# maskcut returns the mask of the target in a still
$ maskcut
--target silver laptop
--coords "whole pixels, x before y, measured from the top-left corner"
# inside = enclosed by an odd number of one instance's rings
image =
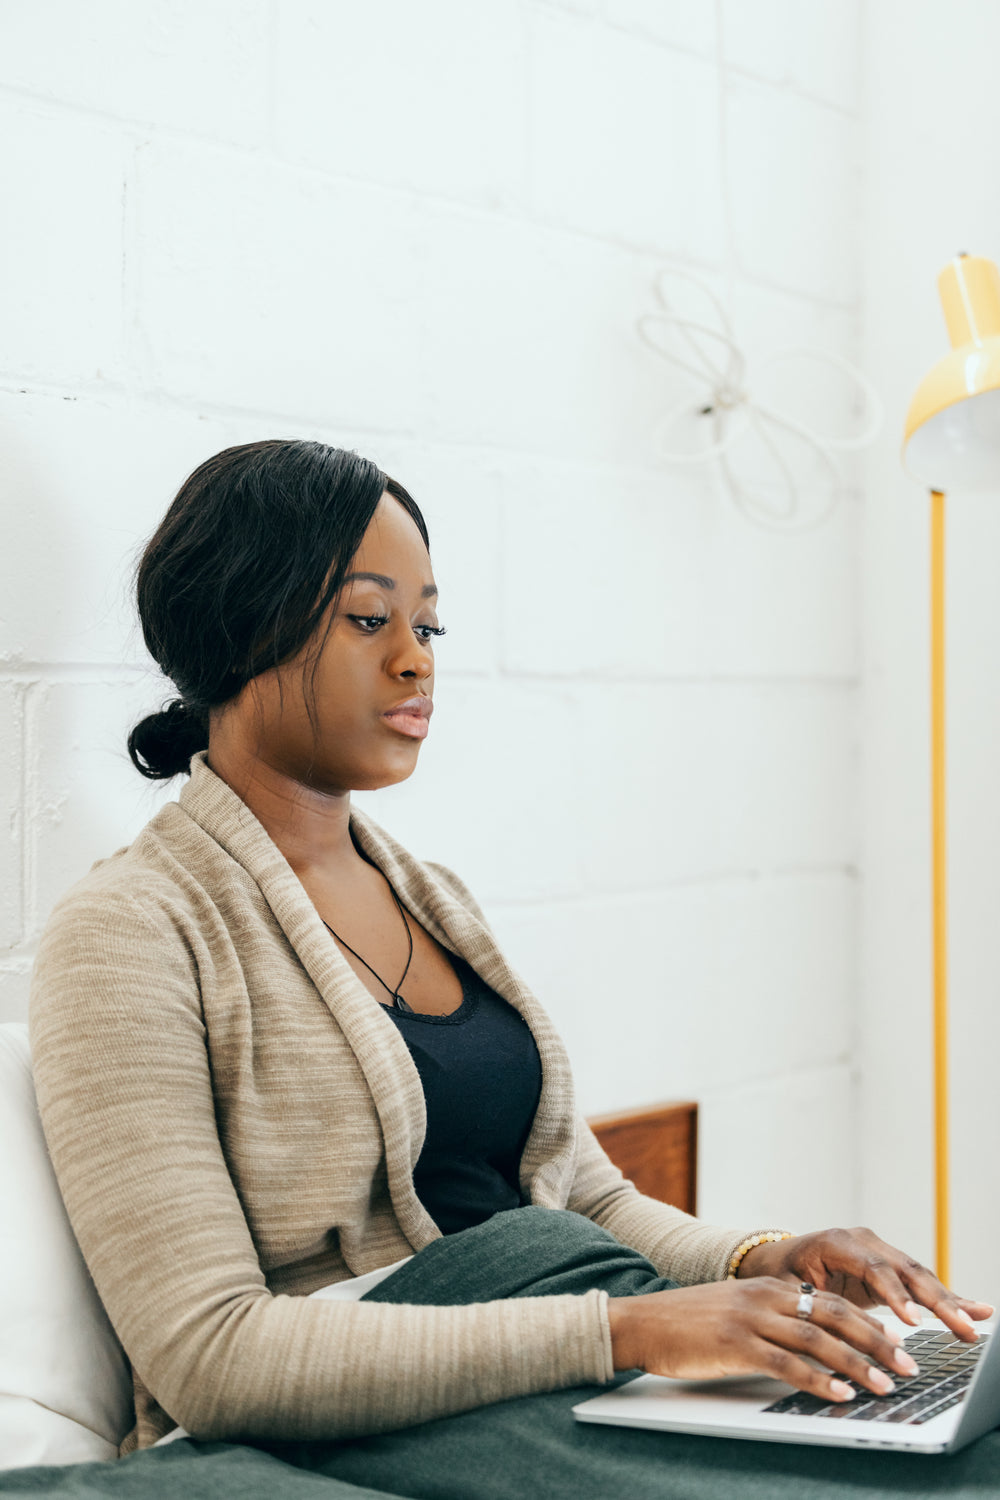
[[[856,1398],[848,1403],[830,1403],[765,1377],[691,1381],[646,1375],[572,1408],[576,1420],[697,1434],[822,1445],[930,1452],[955,1451],[1000,1423],[1000,1340],[983,1331],[975,1344],[965,1344],[934,1319],[915,1330],[889,1317],[886,1324],[897,1329],[920,1369],[912,1379],[890,1372],[897,1388],[890,1396],[878,1396],[855,1384]],[[978,1327],[990,1330],[993,1322]]]

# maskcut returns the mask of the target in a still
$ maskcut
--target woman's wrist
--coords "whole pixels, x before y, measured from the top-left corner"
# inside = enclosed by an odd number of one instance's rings
[[[642,1361],[637,1338],[642,1308],[635,1305],[641,1298],[609,1298],[607,1305],[608,1322],[611,1339],[613,1368],[616,1372],[630,1369],[641,1368]]]
[[[761,1250],[793,1237],[790,1231],[769,1230],[760,1232],[748,1237],[737,1246],[730,1257],[726,1279],[731,1279],[759,1274],[758,1268],[762,1259]],[[754,1259],[756,1263],[751,1269],[747,1264]]]

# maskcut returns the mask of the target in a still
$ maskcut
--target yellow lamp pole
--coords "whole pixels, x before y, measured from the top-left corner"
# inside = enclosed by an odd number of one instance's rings
[[[950,1285],[949,1190],[948,1007],[945,708],[945,596],[944,493],[931,491],[931,723],[933,1013],[935,1184],[935,1263],[938,1276],[946,1285]]]
[[[1000,488],[1000,274],[992,260],[960,254],[941,272],[938,286],[952,349],[925,377],[913,398],[905,424],[904,461],[908,470],[929,485],[931,505],[931,737],[933,1008],[936,1272],[946,1284],[950,1282],[948,1006],[945,707],[945,491]]]

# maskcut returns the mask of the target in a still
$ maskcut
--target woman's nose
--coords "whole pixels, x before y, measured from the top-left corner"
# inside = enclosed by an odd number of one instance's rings
[[[432,675],[434,663],[432,654],[426,643],[422,641],[407,628],[405,635],[393,652],[389,665],[390,672],[396,677],[422,681]]]

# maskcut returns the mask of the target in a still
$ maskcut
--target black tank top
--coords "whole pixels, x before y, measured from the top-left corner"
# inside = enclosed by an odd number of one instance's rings
[[[462,1004],[447,1016],[408,1014],[386,1006],[410,1052],[423,1086],[427,1117],[426,1137],[413,1173],[416,1194],[444,1235],[457,1232],[524,1203],[518,1180],[520,1159],[535,1115],[541,1088],[541,1064],[534,1038],[526,1022],[461,959],[451,958],[462,987]]]

